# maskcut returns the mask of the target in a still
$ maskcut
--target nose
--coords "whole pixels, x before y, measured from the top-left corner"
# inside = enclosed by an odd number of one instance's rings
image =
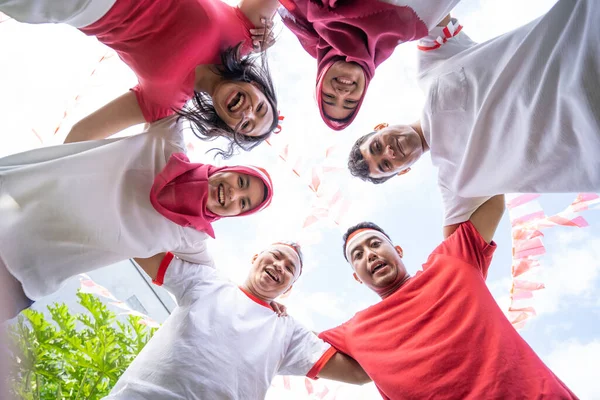
[[[392,159],[395,159],[395,153],[391,146],[389,144],[386,148],[385,155],[386,155]]]
[[[254,111],[251,104],[248,104],[248,105],[242,113],[245,118],[251,119],[254,115]]]
[[[230,202],[234,202],[237,198],[239,195],[238,191],[233,187],[230,187],[229,190],[229,196]]]
[[[377,256],[371,249],[367,249],[367,260],[370,262],[374,261],[377,257]]]

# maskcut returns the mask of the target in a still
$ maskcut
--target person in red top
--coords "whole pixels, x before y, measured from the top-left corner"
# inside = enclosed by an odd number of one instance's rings
[[[357,313],[352,319],[337,327],[323,332],[318,336],[357,361],[374,381],[384,399],[534,399],[573,399],[577,398],[548,368],[508,321],[487,288],[485,281],[496,245],[491,239],[504,210],[504,195],[492,197],[485,203],[465,222],[457,226],[431,254],[421,270],[411,277],[402,262],[402,248],[395,246],[385,232],[375,224],[363,223],[350,228],[344,236],[344,254],[354,270],[354,278],[381,296],[382,301]]]
[[[0,10],[19,21],[32,23],[55,22],[70,24],[115,50],[121,59],[131,68],[138,78],[138,85],[74,125],[66,140],[68,142],[105,138],[130,126],[144,122],[153,122],[178,112],[189,119],[196,135],[203,139],[212,139],[221,135],[230,139],[229,148],[219,154],[229,157],[237,145],[248,151],[267,138],[278,125],[277,99],[265,60],[261,68],[253,59],[244,56],[253,50],[263,49],[273,42],[266,37],[270,31],[272,17],[278,5],[277,0],[242,0],[237,7],[232,7],[219,0],[70,0],[61,2],[44,0],[0,0]],[[181,110],[191,98],[194,105]]]

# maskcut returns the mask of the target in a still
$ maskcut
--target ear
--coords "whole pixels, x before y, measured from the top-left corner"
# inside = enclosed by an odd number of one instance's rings
[[[387,123],[381,123],[379,124],[374,127],[374,131],[378,131],[388,127],[390,125]]]
[[[394,247],[400,258],[404,257],[403,256],[403,249],[398,245]]]
[[[252,259],[251,263],[253,264],[256,260],[258,256],[258,254],[255,254],[252,258]]]
[[[410,166],[409,168],[407,168],[397,173],[398,176],[403,175],[407,173],[411,170]]]
[[[363,283],[357,275],[356,273],[353,273],[353,276],[356,281],[361,284]]]

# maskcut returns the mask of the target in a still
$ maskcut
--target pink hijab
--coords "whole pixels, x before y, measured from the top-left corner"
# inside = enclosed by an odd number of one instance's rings
[[[407,6],[397,6],[377,0],[323,0],[321,6],[317,0],[279,0],[286,10],[279,9],[283,22],[298,38],[301,44],[310,55],[317,59],[318,69],[316,88],[316,96],[322,119],[333,130],[342,130],[351,124],[360,109],[370,81],[374,76],[376,67],[391,56],[396,46],[400,43],[419,39],[427,35],[428,29],[413,10]],[[337,60],[357,63],[362,67],[365,74],[365,90],[354,112],[346,122],[337,122],[329,120],[324,113],[322,105],[322,88],[324,75]]]
[[[184,153],[177,153],[172,155],[163,170],[155,177],[150,194],[150,200],[155,209],[166,218],[184,227],[190,226],[200,231],[204,231],[213,238],[215,237],[211,223],[223,217],[212,213],[206,208],[209,188],[208,178],[215,173],[221,171],[236,172],[258,177],[266,185],[268,193],[264,201],[255,208],[236,215],[236,217],[253,214],[262,210],[270,204],[273,196],[273,187],[271,179],[267,171],[258,167],[248,166],[217,167],[207,164],[191,163]]]

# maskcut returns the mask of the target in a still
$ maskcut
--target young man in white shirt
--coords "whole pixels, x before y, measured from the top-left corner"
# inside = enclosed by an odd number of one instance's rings
[[[594,192],[600,190],[600,28],[600,2],[587,0],[559,0],[547,14],[522,27],[480,44],[474,43],[464,32],[456,20],[449,17],[420,42],[418,80],[426,95],[426,102],[421,120],[411,125],[377,126],[376,131],[359,138],[351,151],[348,164],[352,174],[375,183],[382,183],[394,176],[404,174],[426,152],[430,150],[433,164],[439,168],[438,181],[445,208],[444,226],[453,226],[467,220],[477,208],[493,195],[506,193],[533,192]]]
[[[365,383],[371,380],[353,359],[338,352],[290,317],[278,317],[270,305],[274,299],[289,290],[301,274],[302,258],[299,247],[294,244],[276,243],[254,257],[250,271],[243,285],[239,287],[225,278],[214,267],[190,263],[175,257],[170,253],[163,253],[151,258],[136,260],[156,284],[162,285],[175,296],[178,306],[118,381],[107,399],[154,399],[263,399],[274,376],[278,374],[306,376],[313,379],[320,377],[352,383]]]

